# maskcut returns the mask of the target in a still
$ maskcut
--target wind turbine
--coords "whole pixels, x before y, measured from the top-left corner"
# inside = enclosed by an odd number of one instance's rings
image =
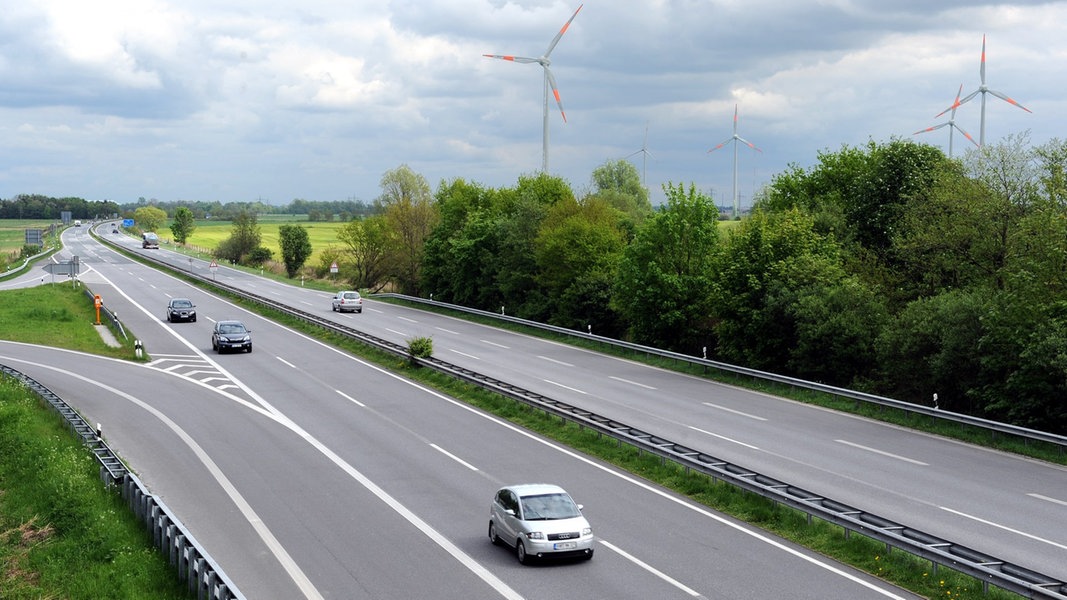
[[[763,152],[752,143],[742,138],[737,134],[738,122],[738,111],[736,103],[733,121],[733,135],[708,151],[710,153],[723,147],[728,143],[733,142],[733,218],[736,219],[739,213],[739,204],[737,179],[738,175],[737,168],[738,161],[737,146],[737,142],[741,142],[753,149],[761,153]]]
[[[956,109],[961,105],[960,96],[962,92],[963,84],[961,84],[954,102],[950,107],[951,113],[948,122],[933,126],[927,128],[916,132],[912,135],[917,135],[921,133],[930,132],[948,126],[950,129],[949,154],[950,159],[953,154],[953,129],[959,130],[962,134],[976,146],[980,145],[975,141],[971,135],[955,123],[954,118],[956,113]]]
[[[645,173],[646,174],[647,157],[652,156],[650,152],[647,149],[648,125],[646,122],[646,127],[643,146],[638,150],[632,153],[626,157],[627,159],[639,153],[643,154],[642,175],[642,186],[647,189]]]
[[[979,145],[984,146],[986,104],[986,95],[991,94],[1030,113],[1033,113],[1013,99],[1002,93],[988,88],[986,84],[986,36],[983,34],[983,39],[980,70],[980,74],[981,84],[979,88],[940,113],[935,118],[940,116],[951,110],[973,99],[976,95],[981,94],[981,120]]]
[[[542,172],[548,172],[549,116],[549,90],[551,90],[565,123],[566,118],[558,89],[554,78],[549,67],[551,63],[549,56],[578,13],[585,4],[579,6],[575,12],[555,36],[542,56],[538,58],[520,57],[509,55],[501,55],[483,54],[484,57],[500,59],[520,63],[538,63],[543,67],[544,75],[543,141],[543,157]]]

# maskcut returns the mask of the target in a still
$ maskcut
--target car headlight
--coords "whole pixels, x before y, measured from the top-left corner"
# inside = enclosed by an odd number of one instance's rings
[[[537,531],[533,532],[529,532],[525,535],[530,539],[540,540],[544,539],[544,533]]]
[[[592,531],[591,527],[586,527],[582,529],[582,536],[587,536],[592,535]]]

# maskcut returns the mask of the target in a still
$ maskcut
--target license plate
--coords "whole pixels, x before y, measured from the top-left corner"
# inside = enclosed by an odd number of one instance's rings
[[[556,550],[562,550],[575,549],[577,546],[577,542],[570,541],[572,542],[563,542],[555,543],[553,547]]]

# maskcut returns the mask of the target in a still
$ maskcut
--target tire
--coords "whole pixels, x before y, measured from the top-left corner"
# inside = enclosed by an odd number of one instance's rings
[[[336,305],[332,305],[332,310],[333,312],[337,312],[338,309]]]
[[[166,319],[167,322],[171,322],[171,318],[169,313],[168,312]]]
[[[489,539],[493,545],[500,545],[502,541],[497,534],[494,522],[490,522],[488,531]]]
[[[532,557],[526,553],[525,547],[521,539],[517,539],[516,542],[516,555],[519,563],[526,565],[530,564],[532,561]]]
[[[191,318],[191,322],[196,322],[196,318],[195,316]]]
[[[587,555],[585,556],[585,560],[588,561],[592,559],[593,558],[594,550],[591,549]]]
[[[251,353],[252,352],[252,348],[253,347],[249,346],[246,351],[247,353]]]

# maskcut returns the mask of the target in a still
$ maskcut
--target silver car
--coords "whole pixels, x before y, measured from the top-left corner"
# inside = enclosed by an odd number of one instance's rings
[[[547,484],[518,484],[504,487],[497,491],[491,504],[488,534],[493,544],[504,544],[513,547],[520,563],[527,564],[534,558],[559,557],[579,557],[590,560],[594,554],[592,528],[582,514],[580,506],[559,486]]]
[[[341,291],[336,294],[332,300],[332,310],[336,312],[354,312],[362,314],[362,299],[359,293],[355,291]]]

